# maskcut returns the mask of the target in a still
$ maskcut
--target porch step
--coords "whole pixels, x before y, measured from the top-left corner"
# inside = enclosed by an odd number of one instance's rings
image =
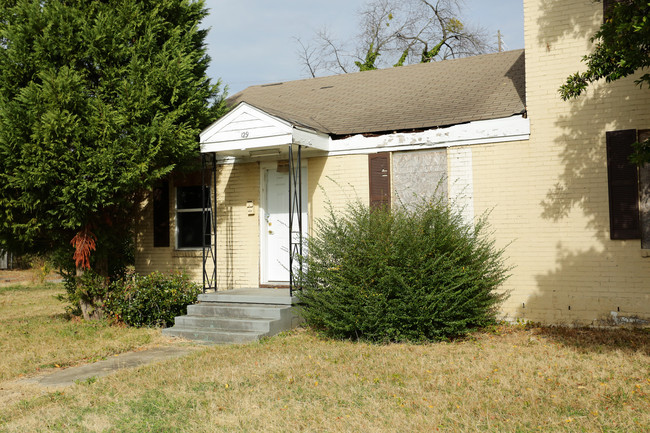
[[[163,330],[163,334],[170,336],[177,337],[214,344],[229,344],[246,343],[258,340],[261,336],[255,332],[230,332],[223,330],[219,332],[197,329],[182,329],[174,327]]]
[[[296,326],[301,322],[292,304],[295,300],[291,299],[288,292],[271,289],[239,289],[230,291],[199,295],[199,303],[188,306],[187,315],[176,317],[174,326],[163,330],[164,335],[179,337],[216,344],[243,343],[254,341],[262,337],[275,335]]]
[[[197,304],[189,305],[187,309],[188,316],[220,317],[241,318],[247,317],[265,319],[278,319],[282,317],[282,312],[288,306],[276,305],[256,304],[217,302],[201,301]]]
[[[260,332],[268,334],[271,330],[272,326],[276,320],[260,318],[244,317],[240,318],[230,317],[221,317],[191,316],[188,315],[175,318],[175,326],[182,328],[195,328],[205,330],[223,330],[225,329],[238,332],[243,331]]]

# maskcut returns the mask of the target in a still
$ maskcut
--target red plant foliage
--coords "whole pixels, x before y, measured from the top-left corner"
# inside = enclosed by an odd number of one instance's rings
[[[77,268],[90,269],[90,257],[91,251],[96,251],[96,235],[94,234],[86,227],[75,235],[70,242],[75,249],[73,257]]]

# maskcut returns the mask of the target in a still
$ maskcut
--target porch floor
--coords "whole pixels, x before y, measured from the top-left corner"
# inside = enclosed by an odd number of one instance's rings
[[[242,288],[238,289],[228,290],[223,291],[211,292],[199,295],[198,300],[201,302],[217,302],[240,303],[262,304],[273,305],[293,305],[298,303],[298,299],[295,295],[290,297],[290,290],[285,288]]]

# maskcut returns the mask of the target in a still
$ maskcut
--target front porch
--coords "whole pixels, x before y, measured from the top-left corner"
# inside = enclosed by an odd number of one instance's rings
[[[200,234],[202,245],[202,272],[203,294],[199,296],[199,303],[188,307],[187,315],[175,318],[175,326],[162,331],[167,335],[215,343],[242,343],[273,335],[296,326],[300,320],[294,305],[298,302],[295,292],[301,288],[294,275],[302,270],[303,240],[308,231],[307,210],[307,166],[305,157],[322,155],[328,150],[329,136],[321,132],[295,125],[246,104],[241,104],[202,132],[200,137],[202,158],[202,230]],[[223,217],[222,204],[244,190],[249,192],[245,202],[241,200],[233,205],[239,208],[246,204],[246,218],[257,218],[257,249],[258,271],[257,282],[248,281],[258,287],[232,289],[236,284],[223,284],[228,271],[228,261],[222,259],[240,251],[253,252],[233,242],[234,237]],[[255,165],[259,176],[259,188],[229,186],[231,181],[218,177],[224,166],[247,165]],[[239,236],[245,237],[253,231],[239,230]],[[230,220],[230,227],[237,222]]]
[[[307,158],[326,154],[329,148],[330,137],[325,133],[302,126],[269,114],[245,103],[241,103],[230,112],[203,131],[200,136],[203,170],[203,257],[202,276],[204,293],[232,288],[232,284],[219,284],[219,259],[222,254],[232,254],[236,248],[233,242],[222,242],[223,236],[228,236],[228,227],[219,220],[220,210],[218,204],[229,200],[232,195],[240,194],[244,189],[234,184],[230,187],[230,180],[216,180],[224,166],[255,164],[259,173],[259,187],[247,187],[246,209],[248,217],[258,218],[257,241],[258,278],[256,282],[247,282],[262,287],[285,286],[289,288],[289,297],[300,288],[294,280],[294,273],[302,270],[303,240],[308,231]],[[238,237],[250,235],[250,231],[239,231]],[[245,203],[241,201],[234,205],[240,207]]]

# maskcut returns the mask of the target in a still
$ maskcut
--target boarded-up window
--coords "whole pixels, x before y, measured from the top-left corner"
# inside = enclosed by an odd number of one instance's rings
[[[408,208],[412,208],[423,200],[429,200],[435,197],[446,201],[448,196],[447,179],[447,149],[433,149],[435,150],[396,152],[392,154],[392,185],[395,199],[398,204]]]
[[[170,247],[170,220],[169,197],[169,181],[164,181],[153,189],[153,229],[154,247]]]
[[[381,207],[390,207],[391,202],[390,177],[390,153],[386,152],[369,155],[369,164],[370,206],[374,208]]]
[[[636,130],[623,130],[619,131],[606,132],[609,200],[610,220],[610,236],[612,240],[631,239],[640,239],[640,232],[638,198],[638,167],[629,160],[633,150],[632,145],[636,140]]]

